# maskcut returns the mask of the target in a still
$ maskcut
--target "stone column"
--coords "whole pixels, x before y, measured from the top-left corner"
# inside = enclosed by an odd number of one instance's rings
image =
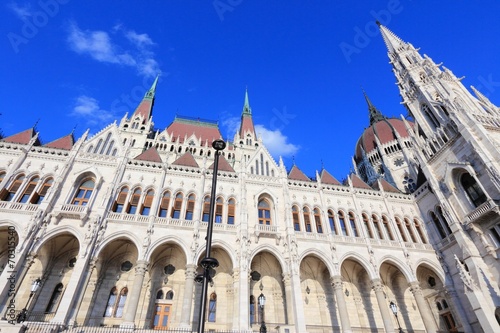
[[[186,265],[185,280],[184,296],[182,302],[182,311],[181,315],[179,328],[184,329],[190,329],[191,327],[190,323],[192,307],[193,302],[194,280],[196,275],[196,271],[197,265],[191,264]]]
[[[420,287],[418,281],[414,281],[409,283],[410,289],[413,294],[423,322],[427,333],[437,333],[437,328],[435,320],[429,307],[424,298]]]
[[[295,325],[296,332],[306,332],[306,326],[304,314],[304,309],[302,296],[301,289],[300,279],[298,267],[298,262],[292,259],[291,264],[292,267],[290,276],[292,300],[286,299],[286,303],[292,302],[293,306],[292,307]]]
[[[340,276],[331,277],[331,283],[334,290],[337,305],[339,312],[341,325],[341,329],[343,333],[352,333],[352,331],[348,313],[346,302],[344,296],[342,277]]]
[[[140,296],[142,289],[144,277],[147,269],[148,262],[144,260],[138,260],[135,269],[135,275],[133,283],[131,290],[128,295],[127,299],[127,303],[126,310],[124,314],[122,323],[119,327],[127,328],[131,328],[135,327],[135,318],[138,306]]]
[[[386,332],[394,332],[395,330],[393,322],[392,315],[389,311],[389,305],[385,298],[383,287],[382,283],[381,283],[380,279],[374,279],[371,281],[373,286],[377,300],[384,324]]]
[[[242,261],[245,260],[245,262],[241,266],[240,264],[238,283],[239,288],[237,289],[236,296],[238,302],[238,306],[235,310],[234,317],[239,316],[239,330],[243,331],[250,330],[249,315],[250,310],[249,305],[251,291],[250,286],[249,274],[248,265],[246,262],[246,258],[243,258]]]
[[[283,281],[285,289],[285,295],[287,302],[286,300],[285,307],[288,315],[293,313],[293,303],[288,300],[292,300],[292,290],[290,278],[290,274],[286,273],[287,274],[283,274]],[[292,317],[287,319],[289,319],[289,324],[294,325],[295,323],[293,315]]]
[[[243,319],[244,316],[239,312],[239,299],[241,291],[239,287],[240,277],[240,272],[238,268],[234,268],[233,271],[232,278],[233,276],[233,294],[232,292],[233,299],[232,308],[233,306],[232,313],[232,317],[236,319],[233,320],[233,330],[235,331],[239,330],[240,325],[239,321]],[[237,321],[236,318],[241,318]]]

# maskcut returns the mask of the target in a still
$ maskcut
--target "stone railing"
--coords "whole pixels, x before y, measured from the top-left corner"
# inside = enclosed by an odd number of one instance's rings
[[[0,201],[0,210],[11,210],[22,213],[29,214],[33,213],[37,210],[39,206],[34,204],[24,203],[12,202],[4,201]]]
[[[479,220],[487,214],[493,212],[499,214],[499,211],[498,202],[495,200],[490,199],[479,206],[473,211],[466,216],[466,224],[475,222]]]

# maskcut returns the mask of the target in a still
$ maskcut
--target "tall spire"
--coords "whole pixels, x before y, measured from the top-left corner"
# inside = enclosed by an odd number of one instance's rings
[[[378,21],[376,22],[380,29],[381,33],[381,34],[388,49],[389,53],[393,53],[394,51],[398,50],[399,47],[406,45],[406,43],[391,31],[389,29],[382,25]]]
[[[382,115],[382,114],[372,103],[368,97],[365,91],[363,89],[363,92],[366,102],[368,106],[370,123],[370,126],[377,122],[386,118],[386,117]]]
[[[244,104],[242,113],[239,134],[240,138],[250,139],[251,140],[246,140],[247,144],[251,145],[255,144],[251,141],[257,139],[253,122],[251,108],[249,102],[248,93],[248,89],[246,89],[245,94]]]
[[[143,119],[142,122],[145,123],[150,119],[152,115],[152,111],[154,103],[156,88],[159,79],[159,75],[157,75],[151,87],[146,93],[143,99],[139,105],[136,109],[132,117],[133,119],[137,116],[142,116]]]
[[[251,115],[251,110],[249,102],[248,93],[248,89],[246,89],[245,94],[244,104],[243,109],[243,115]]]

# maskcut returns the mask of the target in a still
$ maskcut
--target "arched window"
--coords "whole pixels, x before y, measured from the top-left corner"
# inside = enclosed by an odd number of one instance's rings
[[[298,207],[294,205],[292,208],[292,217],[294,229],[296,231],[300,231],[300,220]]]
[[[317,233],[323,233],[323,229],[322,226],[320,210],[317,208],[315,208],[314,211],[314,216],[316,229]]]
[[[357,237],[359,237],[359,233],[356,224],[354,214],[353,212],[349,212],[349,217],[350,225],[352,233],[352,236]]]
[[[308,232],[312,232],[312,230],[310,214],[309,208],[305,207],[303,209],[303,215],[305,227],[305,231]]]
[[[390,227],[390,224],[388,219],[384,214],[382,217],[382,221],[383,227],[386,233],[391,241],[394,240],[394,236]]]
[[[74,205],[78,205],[85,206],[87,205],[92,194],[93,190],[95,186],[95,183],[93,179],[88,179],[83,181],[76,192],[75,196],[72,201],[73,206]]]
[[[339,211],[338,213],[339,219],[340,228],[343,236],[347,236],[347,230],[345,220],[345,216],[343,211]]]
[[[217,295],[214,293],[213,292],[210,296],[209,302],[208,317],[208,322],[215,322],[216,320],[216,315],[217,299]]]
[[[332,210],[328,210],[328,218],[331,232],[337,235],[339,234],[335,223],[334,212]]]
[[[113,212],[121,213],[123,210],[127,197],[128,193],[128,189],[127,187],[123,187],[120,191],[114,204],[113,208]]]
[[[154,191],[151,189],[149,190],[148,190],[144,197],[143,202],[143,204],[141,210],[141,215],[142,215],[146,216],[150,214],[151,207],[153,202],[154,195]]]
[[[271,217],[271,213],[270,206],[269,202],[265,199],[261,199],[258,203],[258,214],[259,224],[270,225],[272,224]]]
[[[430,122],[433,128],[434,129],[438,127],[439,127],[439,122],[435,116],[433,112],[432,112],[427,104],[422,104],[421,108],[423,112],[426,117]]]
[[[401,220],[397,217],[395,218],[397,227],[401,237],[404,242],[407,242],[408,240],[402,224]]]
[[[417,232],[420,238],[422,243],[426,244],[427,242],[427,240],[424,234],[422,227],[417,219],[414,219],[414,225]]]
[[[228,202],[228,216],[227,223],[230,224],[234,224],[235,222],[235,200],[231,198]]]
[[[215,223],[222,223],[223,207],[223,199],[220,197],[219,196],[216,200],[215,215]]]
[[[409,219],[407,218],[405,218],[404,221],[406,229],[408,232],[413,243],[417,243],[417,240],[414,233]]]
[[[11,201],[14,197],[19,189],[25,178],[25,174],[19,174],[11,184],[8,189],[4,189],[2,192],[1,196],[1,200],[6,201]]]
[[[27,203],[30,202],[31,204],[30,198],[34,192],[35,189],[40,179],[38,176],[33,176],[30,180],[26,186],[20,198],[19,197],[19,202],[23,203]]]
[[[164,295],[163,289],[162,291],[161,289],[157,292],[156,299],[161,300],[159,299],[163,299]]]
[[[62,283],[58,283],[54,289],[54,290],[45,311],[47,313],[52,313],[56,312],[59,302],[61,298],[63,289],[63,285]]]
[[[202,221],[207,222],[209,221],[210,207],[210,197],[208,196],[207,195],[204,199],[203,209],[202,216]]]
[[[177,219],[181,218],[180,217],[181,209],[182,208],[183,194],[181,193],[177,193],[174,201],[173,206],[171,217]]]
[[[40,204],[44,199],[47,194],[48,190],[49,190],[53,183],[53,179],[51,178],[47,178],[37,192],[35,192],[35,193],[31,199],[30,202],[34,204]]]
[[[476,207],[480,206],[482,203],[486,202],[487,198],[479,185],[473,177],[468,173],[464,173],[461,177],[460,181],[467,195],[471,201],[474,205]]]
[[[140,199],[142,190],[140,189],[142,188],[136,188],[130,197],[129,203],[127,211],[128,214],[136,214]]]
[[[128,287],[127,289],[126,287],[122,289],[118,298],[117,304],[116,307],[115,316],[116,318],[120,318],[123,316],[123,312],[124,308],[128,293]]]
[[[448,332],[457,332],[457,326],[453,316],[448,306],[447,302],[443,299],[441,302],[437,301],[436,305],[439,311],[439,315],[441,319],[444,323],[446,327]]]
[[[114,308],[116,303],[117,297],[117,291],[116,287],[113,287],[110,292],[105,310],[103,317],[112,317],[114,313]]]
[[[372,216],[372,220],[379,239],[384,239],[384,235],[380,224],[379,221],[378,217],[374,214]]]
[[[368,216],[365,214],[362,215],[363,219],[363,226],[365,230],[365,232],[368,237],[373,239],[374,237],[372,229],[370,225]]]
[[[442,240],[443,239],[447,237],[447,234],[444,229],[440,221],[434,212],[430,211],[430,216]]]
[[[193,216],[195,204],[195,196],[194,194],[190,194],[187,199],[187,203],[186,207],[185,218],[187,220],[193,220]]]
[[[252,294],[250,297],[249,311],[250,317],[250,324],[255,324],[256,322],[256,305],[255,298]]]
[[[166,294],[165,299],[168,300],[173,300],[174,294],[175,293],[171,290],[169,290]]]
[[[171,192],[167,191],[165,192],[164,192],[161,200],[160,207],[158,212],[158,216],[161,217],[167,217],[170,199],[170,193]]]

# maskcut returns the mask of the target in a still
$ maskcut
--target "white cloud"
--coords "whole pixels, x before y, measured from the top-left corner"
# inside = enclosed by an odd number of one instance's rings
[[[224,119],[221,122],[221,126],[223,130],[222,135],[231,140],[232,140],[235,134],[239,131],[240,123],[240,118],[238,117],[234,117],[222,115],[220,116]]]
[[[99,107],[98,101],[94,98],[84,95],[80,95],[76,100],[75,105],[70,115],[76,117],[85,118],[89,125],[97,125],[101,126],[110,123],[113,118],[113,114],[109,111],[103,110]]]
[[[255,129],[258,135],[262,140],[265,146],[274,158],[278,158],[279,156],[286,157],[294,156],[298,151],[300,147],[291,143],[287,142],[288,138],[284,135],[283,135],[279,129],[273,130],[268,129],[261,125],[255,125]]]
[[[33,14],[30,4],[25,4],[22,6],[16,3],[12,2],[13,3],[8,4],[8,8],[14,12],[18,18],[23,19],[25,19],[32,16]]]
[[[80,54],[85,54],[100,62],[110,63],[134,67],[141,76],[148,77],[153,77],[161,73],[158,62],[154,58],[154,53],[148,48],[154,44],[150,37],[146,34],[139,34],[131,30],[126,30],[120,25],[115,27],[111,30],[115,33],[121,33],[132,45],[132,49],[126,49],[113,42],[109,33],[104,31],[99,31],[81,30],[74,22],[69,27],[68,43],[72,50]]]

